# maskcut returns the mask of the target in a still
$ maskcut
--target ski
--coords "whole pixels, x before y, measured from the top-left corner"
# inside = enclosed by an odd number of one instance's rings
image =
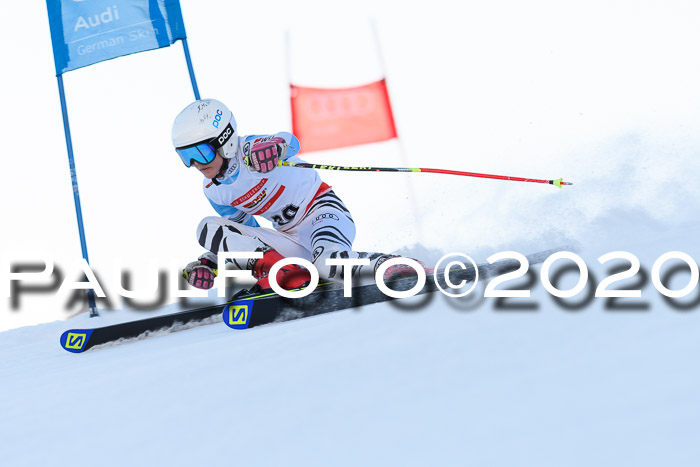
[[[186,310],[179,312],[95,328],[83,329],[71,329],[64,332],[60,338],[60,344],[66,350],[73,353],[81,353],[93,347],[122,339],[136,338],[148,332],[155,332],[179,325],[201,321],[216,315],[220,314],[223,304],[217,304],[190,310]]]
[[[248,329],[256,326],[312,316],[396,299],[381,292],[375,284],[354,286],[350,297],[344,297],[344,289],[336,284],[321,284],[311,294],[301,298],[287,298],[275,293],[238,299],[226,305],[222,313],[222,318],[225,324],[233,329]],[[416,278],[407,278],[385,281],[390,288],[397,291],[410,289],[416,282]],[[437,290],[428,280],[432,280],[432,275],[428,275],[425,286],[418,294],[428,293]]]
[[[117,341],[138,338],[147,333],[153,333],[163,330],[178,331],[177,326],[184,327],[220,315],[226,325],[233,329],[247,329],[265,324],[302,318],[396,299],[383,293],[374,283],[353,287],[351,297],[345,297],[342,284],[328,282],[319,284],[315,290],[306,297],[289,299],[275,293],[249,294],[244,291],[227,302],[169,314],[95,328],[66,330],[60,337],[60,344],[67,351],[73,353],[82,353],[96,346],[107,344]],[[480,279],[513,271],[521,267],[518,261],[501,261],[494,264],[478,264],[478,270]],[[409,290],[416,284],[416,277],[401,277],[385,281],[388,287],[396,291]],[[451,272],[452,281],[473,281],[476,275],[474,267]],[[427,274],[425,286],[416,294],[427,294],[438,290],[433,274]],[[540,263],[554,250],[527,256],[530,265]],[[438,273],[438,283],[445,287],[444,279]]]
[[[222,320],[230,328],[240,330],[271,323],[296,319],[393,300],[401,300],[384,294],[375,283],[364,285],[354,286],[350,297],[345,297],[343,287],[337,284],[324,284],[304,298],[286,298],[274,293],[252,297],[243,297],[226,305],[222,313]],[[518,262],[513,260],[477,265],[480,278],[487,278],[497,274],[503,274],[517,270],[522,264]],[[438,283],[443,289],[448,288],[442,270],[437,274],[427,274],[425,285],[416,295],[431,293],[439,290]],[[410,290],[416,283],[416,278],[411,276],[386,280],[385,284],[395,291]],[[460,269],[449,272],[452,283],[464,281],[473,282],[476,276],[476,271],[472,268]],[[526,256],[530,265],[543,262],[555,249]]]
[[[238,320],[245,310],[251,310],[255,302],[255,318],[251,321],[246,313],[244,322],[248,328],[277,320],[280,311],[283,307],[287,309],[289,300],[274,293],[252,294],[244,292],[226,302],[189,310],[94,328],[78,329],[71,329],[64,332],[60,338],[60,344],[67,351],[73,353],[81,353],[97,346],[117,341],[137,338],[147,333],[152,333],[205,320],[214,316],[221,315],[222,311],[232,310]],[[318,301],[320,297],[326,297],[326,292],[337,289],[339,285],[334,283],[321,283],[310,296],[303,298],[305,306]],[[340,291],[342,296],[342,285]]]

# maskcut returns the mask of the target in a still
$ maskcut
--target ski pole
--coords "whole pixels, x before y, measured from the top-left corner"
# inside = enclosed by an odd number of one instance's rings
[[[279,161],[277,165],[280,166],[328,170],[352,171],[371,172],[402,172],[425,173],[435,173],[473,177],[525,182],[549,184],[556,186],[560,188],[566,185],[573,185],[573,182],[564,182],[561,178],[553,180],[538,179],[507,176],[439,169],[423,168],[397,168],[375,167],[356,167],[325,165],[321,165],[301,162]],[[246,165],[251,164],[247,156],[245,160]]]

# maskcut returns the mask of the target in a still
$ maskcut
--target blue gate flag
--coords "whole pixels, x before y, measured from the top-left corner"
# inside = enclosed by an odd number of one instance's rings
[[[69,71],[121,56],[168,46],[180,39],[186,39],[186,35],[179,0],[46,0],[47,4],[56,71],[57,76]]]

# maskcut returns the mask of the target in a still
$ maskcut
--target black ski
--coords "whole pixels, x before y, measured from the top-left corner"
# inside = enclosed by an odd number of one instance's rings
[[[81,353],[93,347],[123,339],[136,338],[148,332],[153,332],[203,320],[221,314],[225,324],[234,329],[247,329],[264,324],[295,319],[387,301],[395,299],[383,293],[375,284],[361,285],[353,288],[351,297],[344,297],[342,284],[332,283],[325,283],[320,285],[309,295],[302,298],[288,299],[274,293],[260,294],[242,294],[225,303],[195,309],[96,328],[67,330],[60,337],[61,346],[69,352]],[[520,263],[513,261],[503,261],[493,264],[478,264],[480,280],[498,274],[503,274],[520,268]],[[415,277],[403,277],[386,281],[386,285],[396,291],[410,290],[416,283]],[[465,280],[469,282],[474,280],[476,271],[472,268],[452,271],[450,276],[453,283]],[[428,273],[425,285],[417,294],[431,293],[438,290],[433,275]],[[541,263],[552,252],[548,251],[526,257],[530,264]],[[443,275],[438,273],[438,282],[445,288]]]
[[[293,299],[282,297],[274,293],[266,295],[238,299],[226,305],[221,316],[225,324],[233,329],[246,329],[265,324],[302,318],[396,299],[384,293],[373,283],[353,287],[351,297],[345,297],[343,288],[337,284],[327,284],[319,287],[307,297]],[[477,264],[480,279],[515,271],[521,266],[519,262],[513,260],[499,262],[492,264]],[[437,283],[433,274],[427,274],[425,285],[416,295],[438,292],[438,282],[443,289],[448,288],[442,270],[437,276]],[[386,281],[386,285],[393,290],[398,291],[410,290],[416,283],[416,277],[402,277]],[[474,281],[476,275],[474,267],[464,269],[457,269],[450,272],[451,283]],[[530,265],[543,262],[555,249],[527,256]]]
[[[132,321],[90,329],[72,329],[64,332],[60,338],[61,345],[65,350],[75,353],[81,353],[95,346],[123,339],[136,338],[147,332],[153,332],[172,327],[178,324],[185,324],[203,320],[220,313],[224,304],[217,304],[206,307]]]
[[[380,301],[383,296],[375,286],[372,287],[380,294],[361,294],[365,299],[355,302],[339,301],[334,303],[330,300],[337,299],[338,293],[341,298],[344,290],[334,283],[324,283],[319,285],[313,293],[301,299],[287,299],[274,293],[254,294],[242,293],[225,303],[153,317],[95,328],[66,330],[60,337],[61,346],[66,350],[73,353],[81,353],[93,347],[123,339],[136,338],[148,332],[155,332],[176,326],[201,321],[224,312],[226,323],[237,323],[236,328],[246,328],[277,321],[283,312],[289,314],[290,308],[304,311],[297,317],[310,316],[314,310],[321,312],[335,311],[354,306]],[[255,310],[254,318],[250,319],[253,306]],[[327,305],[322,302],[329,300]]]

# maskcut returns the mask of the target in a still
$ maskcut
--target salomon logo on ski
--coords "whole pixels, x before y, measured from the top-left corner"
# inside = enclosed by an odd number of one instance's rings
[[[253,300],[245,300],[241,301],[237,301],[230,304],[225,307],[223,313],[223,320],[226,325],[233,329],[247,329],[250,321],[250,313],[252,310],[254,302]]]
[[[78,353],[82,352],[84,350],[88,340],[92,334],[92,330],[70,330],[63,333],[60,340],[62,347],[69,352]]]

